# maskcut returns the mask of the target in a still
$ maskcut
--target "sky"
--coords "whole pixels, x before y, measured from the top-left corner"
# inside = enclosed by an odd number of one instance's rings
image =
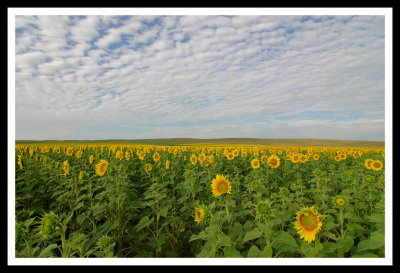
[[[62,140],[172,138],[176,137],[207,138],[251,137],[258,138],[311,138],[385,141],[385,17],[381,15],[138,15],[15,15],[15,139],[45,140],[50,139]]]

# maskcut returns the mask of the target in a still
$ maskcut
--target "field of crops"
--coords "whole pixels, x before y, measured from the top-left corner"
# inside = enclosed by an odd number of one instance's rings
[[[87,144],[83,143],[63,144],[16,144],[15,205],[15,257],[152,257],[285,257],[385,257],[385,174],[385,148],[357,147],[321,147],[201,144],[195,145],[165,146],[130,144]]]

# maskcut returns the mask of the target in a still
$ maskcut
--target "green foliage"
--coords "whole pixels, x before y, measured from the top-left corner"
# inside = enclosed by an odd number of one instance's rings
[[[75,148],[72,156],[65,155],[64,146],[17,145],[16,154],[21,155],[22,169],[16,164],[15,245],[17,257],[232,257],[236,258],[313,257],[385,257],[385,210],[383,176],[384,169],[377,172],[364,166],[365,159],[372,158],[384,161],[382,149],[355,149],[258,146],[175,146],[171,147],[112,144],[102,145],[70,145]],[[308,243],[301,239],[294,226],[296,215],[302,208],[313,206],[321,215],[322,227],[313,242]],[[211,189],[211,180],[218,174],[226,176],[232,188],[231,194],[213,195]],[[266,163],[261,163],[259,168],[253,169],[250,163],[252,159],[274,154],[280,158],[280,166],[273,168]],[[307,161],[295,163],[285,157],[294,153],[305,155],[309,152],[318,153],[320,157],[316,161],[310,155]],[[213,156],[213,162],[204,165],[198,160],[194,166],[190,161],[191,154]],[[97,175],[95,166],[101,159],[108,160],[109,167],[103,176]],[[205,212],[205,218],[199,222],[194,221],[195,208],[202,208]],[[224,154],[225,149],[234,152],[236,148],[239,154],[230,161]],[[129,159],[115,157],[118,150],[131,155]],[[67,159],[69,163],[69,173],[65,175],[61,165]],[[336,162],[335,155],[347,153],[347,158]],[[157,151],[161,158],[157,161],[153,161],[153,154]],[[145,167],[147,163],[152,165],[152,171],[146,172]],[[75,152],[82,148],[82,156],[78,159]],[[143,150],[146,154],[142,160],[138,155]],[[361,154],[357,158],[351,155],[357,151]],[[88,162],[91,155],[94,159],[93,163]],[[28,154],[30,149],[34,150],[33,155]],[[166,159],[171,164],[166,168]],[[247,155],[242,154],[247,149]]]

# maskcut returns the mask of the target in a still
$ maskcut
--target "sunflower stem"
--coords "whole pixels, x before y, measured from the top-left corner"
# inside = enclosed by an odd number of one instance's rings
[[[230,245],[231,243],[231,213],[230,213],[228,201],[229,201],[226,197],[225,200],[225,207],[227,215],[228,223],[228,237],[229,235]]]
[[[344,241],[344,231],[343,227],[344,221],[343,210],[342,206],[340,209],[340,215],[341,231],[341,236]]]

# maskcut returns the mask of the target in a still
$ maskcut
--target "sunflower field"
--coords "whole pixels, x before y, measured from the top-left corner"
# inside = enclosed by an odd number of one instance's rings
[[[376,258],[385,257],[385,148],[224,145],[203,144],[171,146],[141,145],[133,144],[39,143],[39,144],[16,144],[15,181],[15,257],[119,257],[123,258],[148,257],[235,257],[285,258],[290,257],[356,257]]]

